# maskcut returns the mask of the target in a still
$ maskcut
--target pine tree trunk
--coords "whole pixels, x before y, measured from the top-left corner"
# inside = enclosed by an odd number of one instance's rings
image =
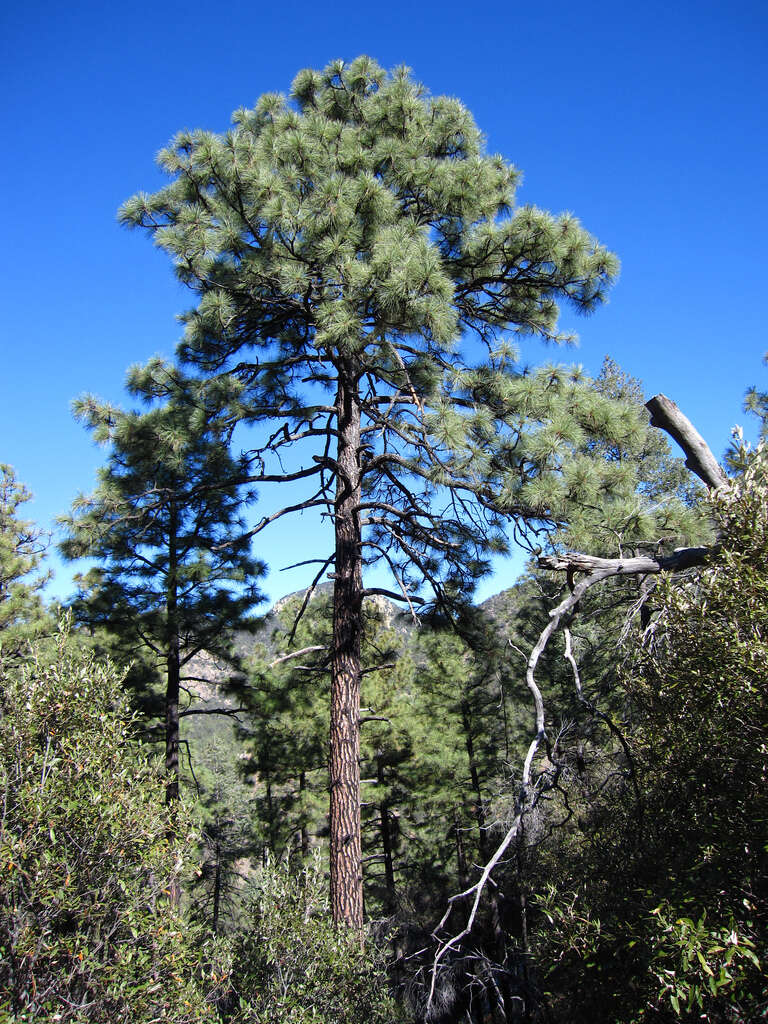
[[[394,913],[396,906],[396,900],[394,866],[394,853],[392,837],[393,833],[392,817],[388,798],[384,795],[380,806],[380,828],[384,862],[387,909],[388,913]],[[382,793],[386,794],[386,780],[384,774],[382,757],[380,753],[377,758],[377,781],[381,789]]]
[[[338,445],[337,486],[335,508],[335,560],[333,618],[333,646],[331,684],[330,761],[330,886],[331,906],[334,923],[361,931],[363,923],[362,859],[361,850],[359,740],[362,614],[362,582],[361,531],[358,506],[360,501],[360,405],[357,390],[357,373],[348,361],[340,364],[337,400]]]
[[[180,683],[180,642],[178,618],[178,572],[176,544],[178,529],[178,515],[175,503],[171,502],[170,510],[169,535],[169,556],[166,601],[167,623],[167,677],[165,709],[165,749],[166,786],[165,799],[168,806],[173,807],[179,797],[179,705]]]
[[[178,530],[178,516],[176,505],[172,502],[170,508],[169,537],[169,558],[166,600],[167,624],[167,677],[165,711],[166,779],[165,802],[171,810],[172,819],[175,823],[179,794],[179,746],[180,728],[179,721],[180,669],[180,639],[178,619],[178,571],[176,545]],[[176,905],[180,899],[180,886],[177,878],[173,878],[169,884],[170,902]]]
[[[268,833],[269,839],[268,854],[277,859],[278,834],[279,826],[273,798],[273,792],[271,775],[268,769],[262,774],[265,786],[268,822]]]
[[[462,891],[469,887],[469,874],[466,854],[461,832],[462,832],[459,815],[457,811],[454,818],[454,830],[456,841],[457,867],[459,887]]]
[[[300,851],[302,859],[306,859],[309,851],[309,837],[307,829],[307,820],[305,802],[306,780],[306,773],[301,770],[299,778],[300,808],[301,819],[300,820]]]
[[[221,892],[221,846],[219,841],[215,842],[215,859],[214,878],[213,901],[213,917],[212,926],[213,934],[217,936],[219,923]]]

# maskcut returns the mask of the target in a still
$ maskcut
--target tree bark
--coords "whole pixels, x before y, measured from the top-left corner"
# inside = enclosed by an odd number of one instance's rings
[[[686,466],[702,480],[709,488],[716,489],[728,482],[726,477],[705,441],[688,419],[674,402],[662,394],[657,394],[645,404],[651,415],[651,425],[663,430],[675,439],[686,455]]]
[[[338,448],[335,511],[335,561],[333,611],[333,644],[331,678],[330,765],[330,897],[334,923],[361,931],[363,923],[362,855],[361,850],[359,749],[362,615],[362,574],[360,505],[360,407],[357,372],[348,360],[340,364],[337,400]]]
[[[176,546],[178,527],[178,514],[175,503],[171,501],[169,519],[168,574],[166,592],[167,638],[167,674],[165,712],[165,747],[166,789],[165,796],[166,804],[171,808],[179,799],[179,705],[180,683],[180,640],[178,618],[178,560]]]
[[[540,557],[536,560],[538,567],[557,571],[604,572],[608,575],[623,576],[643,574],[658,574],[664,571],[681,570],[704,564],[708,557],[717,550],[713,547],[692,547],[678,549],[668,556],[638,556],[626,558],[606,558],[575,552]]]
[[[180,635],[178,617],[178,557],[177,553],[178,515],[176,504],[172,501],[170,506],[169,521],[168,573],[166,592],[167,634],[167,674],[165,712],[165,758],[166,780],[165,801],[171,812],[171,821],[175,825],[179,794],[179,752],[180,730],[179,702],[181,666],[180,651]],[[169,898],[172,904],[179,904],[181,892],[178,878],[174,877],[169,884]]]
[[[217,840],[215,844],[215,857],[214,878],[213,901],[213,914],[212,929],[214,935],[218,935],[221,895],[221,843]]]
[[[299,777],[300,811],[300,829],[299,833],[300,841],[300,851],[302,859],[306,859],[309,851],[309,837],[307,829],[307,823],[305,803],[306,777],[306,773],[301,771]]]
[[[457,810],[454,817],[454,832],[456,840],[457,867],[459,883],[459,888],[463,890],[467,888],[469,884],[469,873],[465,849],[461,833],[462,832],[459,812]]]

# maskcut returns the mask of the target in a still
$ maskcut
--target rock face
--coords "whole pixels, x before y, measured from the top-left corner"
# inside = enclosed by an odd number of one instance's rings
[[[207,707],[233,709],[237,704],[229,694],[232,685],[243,679],[242,671],[215,658],[203,651],[190,661],[184,674],[191,677],[187,684],[190,691]],[[279,599],[265,615],[257,620],[253,629],[236,633],[234,639],[234,651],[237,659],[246,659],[261,644],[269,656],[277,651],[279,637],[288,633],[293,623],[293,610],[300,605],[306,590],[291,593]],[[399,636],[404,648],[419,627],[409,612],[382,595],[375,595],[366,599],[366,606],[386,628],[393,631]],[[514,615],[521,600],[513,587],[487,599],[478,606],[492,620],[501,621]],[[319,584],[310,599],[310,604],[323,599],[329,600],[332,593],[332,582]]]

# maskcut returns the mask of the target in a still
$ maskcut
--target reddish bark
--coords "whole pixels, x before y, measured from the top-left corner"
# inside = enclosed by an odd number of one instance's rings
[[[363,590],[362,585],[361,532],[358,506],[360,502],[360,407],[357,376],[349,362],[340,367],[337,398],[338,434],[337,486],[335,508],[335,535],[336,539],[333,611],[333,646],[331,680],[330,762],[330,897],[334,923],[359,930],[363,927],[363,902],[360,812],[360,777],[359,754],[362,611]]]

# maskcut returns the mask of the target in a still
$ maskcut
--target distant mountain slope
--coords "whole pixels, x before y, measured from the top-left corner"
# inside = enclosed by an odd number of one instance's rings
[[[266,614],[258,620],[254,630],[237,632],[234,638],[234,646],[237,656],[242,659],[249,657],[259,645],[263,645],[268,656],[275,654],[280,646],[280,640],[288,635],[293,623],[293,615],[288,610],[299,605],[307,590],[300,590],[281,597]],[[208,708],[219,707],[230,709],[237,705],[227,693],[226,685],[233,675],[232,668],[218,662],[206,653],[200,653],[188,666],[187,674],[193,677],[189,682],[189,688]],[[381,618],[384,625],[400,636],[404,648],[418,627],[409,611],[380,594],[367,599],[367,603]],[[519,611],[523,596],[517,586],[502,591],[482,602],[478,607],[490,619],[500,623],[513,618]],[[331,597],[332,582],[319,584],[309,602]]]

